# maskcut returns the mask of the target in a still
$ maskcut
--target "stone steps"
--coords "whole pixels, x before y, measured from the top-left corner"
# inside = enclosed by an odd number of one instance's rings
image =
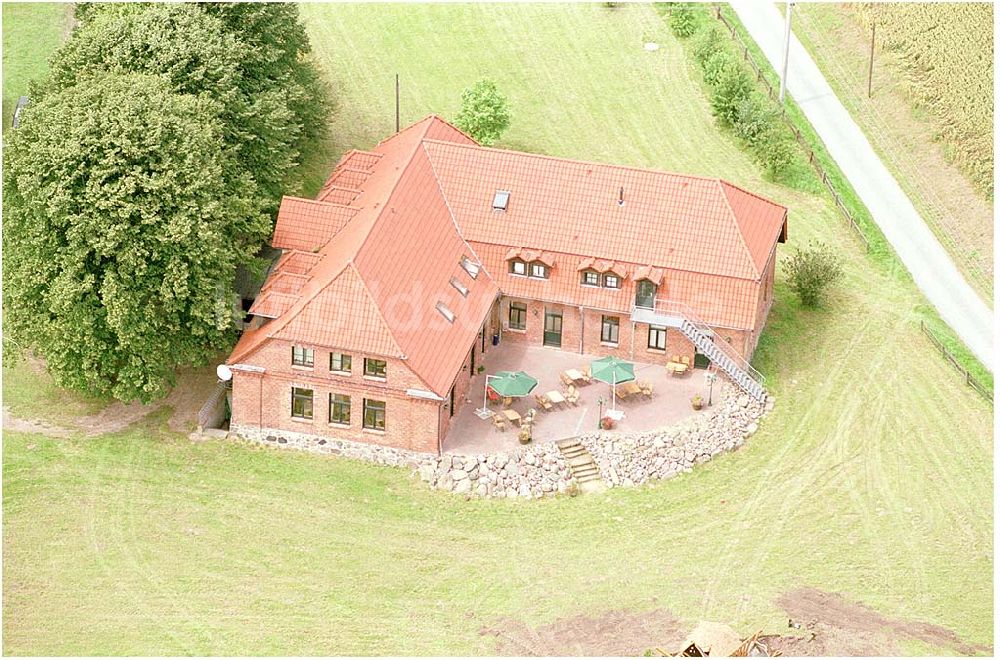
[[[569,468],[571,476],[580,488],[581,492],[597,492],[605,490],[605,485],[600,475],[600,471],[593,457],[576,437],[556,442],[559,451],[565,459]]]

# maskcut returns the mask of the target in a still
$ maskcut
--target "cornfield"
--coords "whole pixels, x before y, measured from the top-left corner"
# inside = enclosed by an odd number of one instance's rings
[[[916,105],[927,110],[934,116],[947,151],[954,162],[973,182],[976,187],[993,199],[993,6],[987,3],[899,3],[877,4],[854,4],[855,16],[869,29],[874,19],[876,26],[876,45],[898,55],[907,73],[907,86]]]

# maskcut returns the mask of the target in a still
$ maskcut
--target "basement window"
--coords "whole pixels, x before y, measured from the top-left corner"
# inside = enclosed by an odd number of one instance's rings
[[[480,270],[480,266],[467,257],[463,256],[460,261],[460,266],[469,274],[472,279],[476,279]]]
[[[506,211],[511,193],[509,191],[501,190],[496,190],[492,206],[494,211]]]
[[[442,302],[437,302],[436,308],[449,323],[453,323],[455,319],[455,314]]]
[[[463,297],[468,297],[469,289],[456,278],[452,277],[450,281],[451,286],[457,290]]]

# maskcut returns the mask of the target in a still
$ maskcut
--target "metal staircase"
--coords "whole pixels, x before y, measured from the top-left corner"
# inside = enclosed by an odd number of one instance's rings
[[[764,377],[745,360],[736,349],[726,342],[715,343],[712,338],[712,331],[707,325],[697,319],[692,310],[682,303],[659,299],[650,307],[633,307],[632,320],[639,322],[676,328],[721,370],[725,373],[745,392],[759,402],[764,402],[767,396]]]

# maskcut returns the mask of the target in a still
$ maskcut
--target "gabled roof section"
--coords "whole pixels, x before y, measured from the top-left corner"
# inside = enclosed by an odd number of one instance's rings
[[[357,213],[357,209],[342,204],[310,200],[294,197],[284,196],[280,205],[274,235],[271,242],[273,247],[277,248],[310,252],[316,251],[344,226]]]
[[[272,337],[318,345],[353,349],[377,355],[401,357],[403,353],[356,269],[351,264],[320,291],[283,328],[271,333]]]
[[[784,218],[784,208],[714,179],[635,168],[606,165],[427,139],[423,144],[447,202],[466,240],[511,246],[542,244],[552,251],[589,255],[612,260],[757,280],[765,264],[758,261],[756,252],[771,248],[765,237],[777,235]],[[510,190],[512,202],[505,212],[496,212],[491,208],[495,190]]]
[[[243,335],[228,363],[244,361],[269,338],[326,346],[347,348],[375,355],[403,358],[417,377],[439,396],[445,396],[499,290],[484,271],[474,280],[459,266],[462,257],[481,263],[460,235],[420,145],[429,134],[441,139],[475,144],[470,138],[433,115],[380,143],[370,152],[350,152],[343,157],[316,201],[286,198],[286,216],[322,228],[299,240],[290,239],[291,227],[282,227],[282,239],[290,249],[275,266],[260,302],[260,309],[269,313],[280,312],[272,322]],[[326,212],[327,207],[341,208],[348,219],[343,223],[314,221],[310,214]],[[457,279],[467,291],[464,297],[450,280]],[[455,315],[450,323],[439,310],[443,307]]]
[[[356,264],[405,354],[410,368],[437,394],[445,397],[499,291],[484,271],[475,280],[459,266],[463,256],[479,261],[458,232],[423,151],[418,150],[404,172],[383,213],[383,221],[375,226],[356,259]],[[469,292],[464,296],[450,282],[456,278]],[[454,322],[449,322],[440,310],[440,304],[455,315]]]
[[[728,201],[736,221],[740,228],[747,248],[758,270],[763,271],[769,258],[771,250],[786,222],[787,208],[725,181],[719,180],[720,186]]]

